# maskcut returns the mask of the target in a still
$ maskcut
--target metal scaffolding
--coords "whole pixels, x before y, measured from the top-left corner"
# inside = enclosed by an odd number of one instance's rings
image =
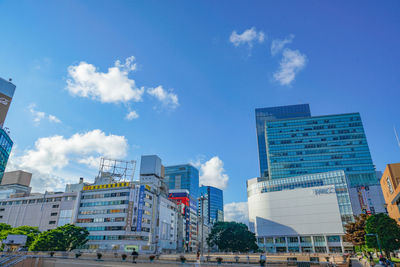
[[[105,178],[111,178],[109,182],[119,182],[126,181],[133,182],[134,174],[136,166],[136,160],[127,161],[114,159],[105,158],[101,158],[98,177]]]

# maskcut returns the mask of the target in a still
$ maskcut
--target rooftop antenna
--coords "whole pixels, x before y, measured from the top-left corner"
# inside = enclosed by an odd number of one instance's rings
[[[396,138],[399,148],[400,148],[400,140],[396,130],[395,126],[393,126]]]

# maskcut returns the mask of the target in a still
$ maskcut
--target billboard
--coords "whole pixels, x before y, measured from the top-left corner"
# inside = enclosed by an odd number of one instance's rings
[[[141,185],[139,191],[138,211],[137,220],[137,226],[136,231],[139,232],[141,231],[142,217],[143,213],[144,199],[145,195],[144,190],[145,189],[144,185]]]
[[[4,123],[10,104],[15,91],[16,86],[10,82],[0,78],[0,126],[2,127]]]

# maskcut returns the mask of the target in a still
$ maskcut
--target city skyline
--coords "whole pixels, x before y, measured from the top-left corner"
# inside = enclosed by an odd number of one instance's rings
[[[160,155],[165,166],[190,163],[200,170],[200,183],[224,189],[225,216],[243,216],[243,205],[246,201],[245,179],[259,176],[256,124],[254,113],[256,108],[309,103],[313,116],[360,112],[373,163],[378,171],[383,171],[387,163],[397,162],[400,154],[393,128],[400,128],[399,113],[397,108],[400,56],[395,52],[400,43],[398,15],[400,4],[393,0],[378,8],[371,3],[323,3],[312,1],[305,3],[291,3],[292,9],[287,9],[285,3],[256,1],[251,6],[237,1],[226,10],[226,1],[193,4],[179,1],[154,5],[139,3],[116,3],[110,12],[107,2],[16,3],[6,0],[0,3],[0,34],[5,38],[0,44],[0,78],[11,78],[17,87],[5,124],[10,130],[14,144],[8,170],[19,169],[33,172],[32,185],[36,191],[64,189],[65,183],[75,183],[81,175],[88,181],[94,181],[101,156],[139,161],[141,155]]]

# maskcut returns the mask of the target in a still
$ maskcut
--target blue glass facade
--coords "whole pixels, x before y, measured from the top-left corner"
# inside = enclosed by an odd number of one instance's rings
[[[223,205],[224,207],[223,198],[223,191],[217,188],[210,186],[202,186],[199,188],[199,192],[201,196],[204,196],[208,199],[204,201],[204,216],[208,218],[204,220],[208,223],[213,224],[218,221],[223,221],[223,210],[224,212]],[[199,208],[200,212],[201,208]],[[201,205],[201,203],[198,204]]]
[[[311,117],[310,108],[308,104],[301,104],[299,105],[293,105],[276,107],[262,108],[258,108],[255,110],[256,116],[256,124],[258,144],[259,156],[260,169],[261,177],[268,177],[268,162],[266,150],[265,135],[265,122],[280,119],[284,119],[302,117]]]
[[[198,169],[189,164],[185,164],[183,165],[178,165],[165,167],[165,175],[166,183],[170,189],[187,189],[189,192],[191,198],[197,203],[197,199],[199,196],[199,173]]]
[[[5,170],[13,144],[13,142],[7,133],[7,132],[4,131],[4,129],[0,128],[0,184]]]
[[[269,179],[279,179],[308,174],[339,170],[344,170],[349,181],[349,186],[352,187],[362,185],[373,185],[377,184],[377,180],[367,141],[359,112],[358,113],[345,114],[302,118],[284,119],[265,122],[266,151],[268,155]]]

